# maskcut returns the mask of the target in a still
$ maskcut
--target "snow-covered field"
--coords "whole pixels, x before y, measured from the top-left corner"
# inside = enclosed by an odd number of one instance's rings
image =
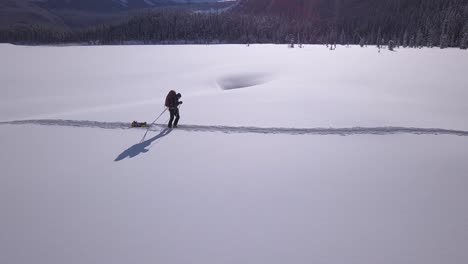
[[[468,264],[468,52],[452,49],[403,49],[378,53],[375,48],[343,47],[331,52],[322,46],[308,46],[303,49],[289,49],[282,45],[153,46],[67,47],[28,47],[0,44],[0,263],[163,263],[167,264],[198,263],[236,263],[416,264]],[[169,114],[164,115],[140,144],[146,129],[127,129],[132,120],[152,122],[163,110],[164,98],[170,89],[183,93],[180,128],[173,130],[163,129]]]

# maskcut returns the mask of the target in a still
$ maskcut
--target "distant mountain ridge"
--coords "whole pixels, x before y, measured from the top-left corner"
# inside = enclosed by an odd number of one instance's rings
[[[67,9],[90,10],[91,11],[107,11],[123,10],[134,9],[149,8],[174,4],[180,4],[209,3],[218,2],[218,0],[46,0],[38,2],[39,5],[47,8],[62,9],[66,8]]]
[[[169,7],[175,7],[190,8],[190,6],[198,6],[201,8],[206,8],[211,5],[218,5],[219,0],[0,0],[0,28],[15,25],[39,24],[56,26],[61,27],[79,27],[110,23],[113,21],[121,21],[122,17],[142,10]],[[219,5],[224,5],[220,1]]]

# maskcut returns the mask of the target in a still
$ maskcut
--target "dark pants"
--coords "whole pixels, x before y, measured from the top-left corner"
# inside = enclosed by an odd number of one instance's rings
[[[174,127],[176,127],[178,123],[180,117],[179,113],[179,109],[177,108],[171,108],[170,110],[169,108],[170,115],[170,119],[168,125],[169,128],[171,128],[174,124]],[[175,120],[173,125],[172,124],[175,116]]]

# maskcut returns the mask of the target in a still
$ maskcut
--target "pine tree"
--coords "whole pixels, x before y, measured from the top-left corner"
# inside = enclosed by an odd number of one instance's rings
[[[448,47],[449,39],[447,34],[442,34],[440,40],[440,48],[443,49]]]
[[[345,45],[346,43],[346,36],[344,30],[342,30],[340,37],[340,43],[341,45]]]
[[[360,41],[359,44],[362,49],[365,45],[365,43],[366,43],[364,38],[362,37],[360,37]]]
[[[460,46],[461,49],[468,49],[468,20],[465,24],[463,32],[461,37]]]
[[[408,46],[408,33],[405,29],[405,31],[403,35],[403,44],[402,44],[404,48],[407,48]]]
[[[290,42],[289,46],[290,48],[294,48],[294,46],[295,40],[293,35],[290,35],[289,38],[289,44]]]
[[[381,32],[381,28],[379,27],[378,29],[376,43],[377,43],[377,47],[380,49],[382,39]]]
[[[390,40],[388,44],[388,48],[390,51],[394,51],[395,46],[395,42],[392,40]]]
[[[448,19],[446,18],[443,23],[442,26],[442,32],[440,38],[440,48],[442,49],[447,48],[449,44],[448,27]]]
[[[416,38],[415,43],[416,47],[420,48],[420,47],[424,46],[424,42],[423,37],[424,37],[422,32],[421,29],[418,29],[416,36]]]
[[[410,48],[414,48],[415,46],[415,37],[413,36],[411,36],[409,42],[409,46]]]

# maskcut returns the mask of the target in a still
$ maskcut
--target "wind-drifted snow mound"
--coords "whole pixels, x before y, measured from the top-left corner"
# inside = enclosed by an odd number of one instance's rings
[[[453,264],[468,263],[468,191],[468,129],[467,84],[468,52],[452,49],[400,49],[395,52],[360,47],[340,48],[332,52],[322,46],[307,46],[303,49],[289,49],[284,45],[116,46],[94,47],[30,47],[0,45],[0,227],[0,263],[163,263],[167,264],[192,263],[275,263]],[[164,98],[171,88],[183,94],[179,129],[166,129],[167,113],[148,130],[128,128],[133,120],[151,122],[164,110]]]
[[[242,74],[232,74],[222,77],[218,79],[218,84],[222,89],[227,90],[252,87],[263,84],[268,82],[269,78],[267,74],[257,73],[244,73]]]

